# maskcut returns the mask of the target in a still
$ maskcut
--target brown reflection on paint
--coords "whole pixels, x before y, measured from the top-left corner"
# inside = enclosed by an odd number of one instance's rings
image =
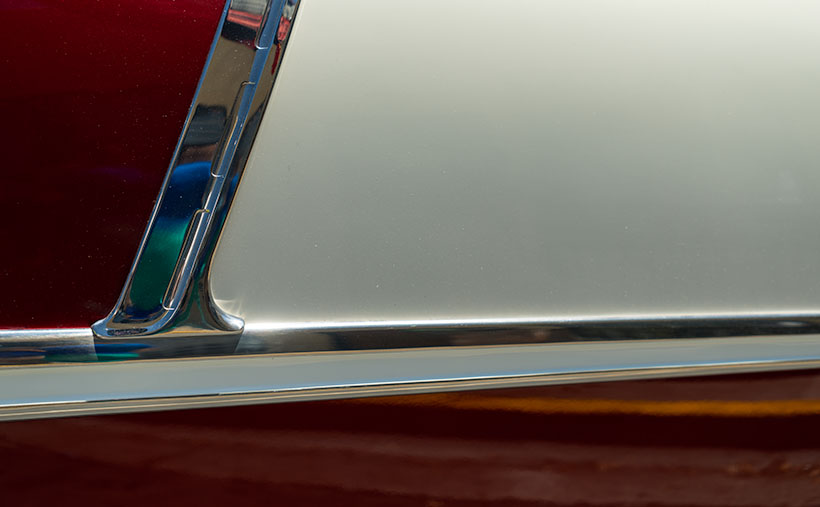
[[[0,460],[6,464],[0,483],[9,504],[38,504],[65,500],[104,505],[186,504],[209,505],[242,504],[376,506],[527,506],[531,505],[614,506],[820,505],[820,372],[608,383],[411,396],[17,422],[0,425]]]
[[[808,415],[820,415],[820,400],[733,401],[700,400],[694,401],[658,401],[603,399],[571,399],[527,397],[485,396],[459,393],[376,399],[364,399],[356,401],[365,404],[383,404],[389,406],[425,406],[449,408],[457,410],[469,410],[532,413],[532,414],[627,415],[718,417],[786,417]]]

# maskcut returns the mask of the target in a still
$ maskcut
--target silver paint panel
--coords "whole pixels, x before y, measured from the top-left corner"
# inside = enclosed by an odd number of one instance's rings
[[[313,0],[301,8],[298,28],[266,115],[212,267],[213,294],[219,304],[251,325],[322,325],[326,322],[358,322],[503,319],[524,320],[789,312],[815,314],[820,306],[819,154],[820,3],[797,1],[524,0],[508,6],[487,0],[451,0],[431,5],[408,0]]]

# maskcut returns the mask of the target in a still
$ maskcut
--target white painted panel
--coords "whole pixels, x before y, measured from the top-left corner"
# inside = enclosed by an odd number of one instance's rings
[[[212,280],[214,295],[225,309],[252,324],[264,322],[506,318],[807,311],[820,307],[820,196],[820,2],[772,0],[522,0],[507,3],[484,0],[449,0],[433,3],[404,0],[305,0],[283,66],[214,262]]]

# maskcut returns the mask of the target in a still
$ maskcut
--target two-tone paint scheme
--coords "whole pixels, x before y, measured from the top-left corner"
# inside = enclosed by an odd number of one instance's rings
[[[3,424],[2,437],[9,461],[48,459],[69,488],[77,464],[145,474],[144,499],[202,494],[213,502],[242,485],[253,485],[248,502],[272,494],[294,503],[472,505],[489,504],[699,505],[810,504],[817,501],[817,443],[807,434],[818,415],[811,371],[684,380],[629,380],[642,378],[808,369],[819,365],[816,236],[808,234],[820,211],[811,198],[816,179],[814,92],[819,52],[812,5],[806,3],[531,1],[513,7],[455,0],[431,7],[409,1],[237,1],[93,6],[25,2],[8,10],[8,45],[24,40],[22,57],[9,52],[5,89],[10,165],[4,236],[27,248],[3,248],[0,353],[0,418],[15,419],[341,398],[356,400]],[[17,483],[33,480],[28,464],[3,479]],[[108,503],[113,491],[96,486],[84,498]],[[145,438],[160,433],[177,441],[169,462],[164,442]],[[44,38],[25,36],[33,24],[52,26]],[[370,400],[374,395],[450,392]],[[340,453],[350,455],[349,470],[335,461]]]

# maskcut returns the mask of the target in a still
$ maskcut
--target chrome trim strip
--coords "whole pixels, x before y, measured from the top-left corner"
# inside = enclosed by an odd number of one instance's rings
[[[95,362],[100,359],[96,354],[93,334],[89,328],[67,328],[63,329],[47,329],[0,330],[0,366],[77,362]]]
[[[601,342],[611,344],[628,342],[638,349],[642,343],[684,339],[691,340],[721,338],[735,344],[738,338],[765,335],[772,337],[786,337],[804,335],[820,335],[820,318],[812,315],[798,314],[771,314],[767,315],[689,315],[673,317],[641,316],[604,316],[589,318],[553,320],[539,319],[508,319],[405,321],[256,323],[246,327],[238,340],[230,335],[205,335],[186,339],[164,338],[118,342],[124,344],[142,345],[135,352],[140,359],[167,359],[307,352],[329,352],[432,348],[440,350],[474,346],[489,346],[585,342],[589,344]],[[675,358],[670,356],[665,364],[677,365]]]
[[[698,314],[669,316],[637,315],[606,315],[591,317],[559,319],[522,318],[518,319],[428,320],[404,321],[255,323],[246,327],[237,346],[235,354],[252,354],[286,352],[373,350],[407,348],[516,345],[541,343],[604,342],[614,343],[628,341],[635,343],[676,339],[732,338],[765,335],[771,336],[820,335],[820,318],[814,314],[773,313],[769,314]]]
[[[27,366],[0,368],[0,420],[7,420],[76,415],[356,397],[630,379],[812,368],[820,368],[820,335],[756,337],[573,343],[471,347],[429,348],[314,354],[288,353],[187,360],[130,361],[54,366]]]
[[[198,88],[170,167],[123,291],[114,309],[106,318],[94,324],[93,331],[98,337],[127,339],[137,336],[200,336],[210,334],[228,334],[237,337],[243,327],[243,321],[222,311],[210,295],[209,273],[210,263],[282,60],[300,0],[228,0]]]
[[[114,340],[94,339],[87,329],[61,330],[0,331],[0,366],[21,364],[12,352],[17,348],[59,345],[85,347],[89,352],[82,361],[113,360],[186,359],[311,352],[333,353],[342,352],[429,348],[439,350],[481,346],[509,346],[535,344],[585,343],[632,343],[638,349],[641,344],[689,339],[695,345],[700,339],[719,338],[736,345],[738,339],[765,335],[778,342],[796,336],[820,336],[820,318],[813,314],[773,313],[769,314],[681,315],[673,317],[630,315],[567,319],[496,319],[405,321],[255,323],[246,327],[241,335],[219,334],[204,334],[181,339],[175,335]],[[61,358],[41,352],[38,357],[27,360],[25,364],[43,364],[64,362]],[[665,364],[678,367],[676,359],[670,356]]]

